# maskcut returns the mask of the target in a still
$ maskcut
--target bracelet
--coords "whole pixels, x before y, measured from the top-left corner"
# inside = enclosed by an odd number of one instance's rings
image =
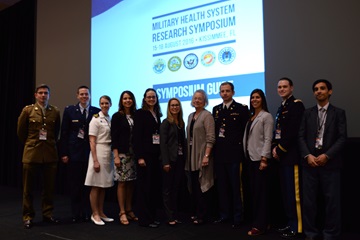
[[[204,157],[209,158],[209,155],[207,154],[204,155],[206,156]]]

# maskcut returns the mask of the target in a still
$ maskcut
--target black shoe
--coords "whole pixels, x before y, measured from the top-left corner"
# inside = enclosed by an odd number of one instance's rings
[[[220,218],[216,220],[212,223],[217,224],[226,223],[228,220],[224,218]]]
[[[59,224],[60,222],[60,220],[56,218],[52,217],[43,217],[43,222],[54,224]]]
[[[90,215],[83,215],[83,219],[82,217],[83,222],[89,222],[90,220]]]
[[[290,230],[288,231],[287,231],[283,233],[280,235],[282,238],[289,239],[295,239],[299,237],[299,234],[297,232]]]
[[[284,226],[286,227],[278,228],[277,227],[276,232],[280,233],[284,233],[290,230],[290,226]]]
[[[33,225],[32,220],[25,220],[23,223],[23,225],[25,229],[29,229],[32,228]]]

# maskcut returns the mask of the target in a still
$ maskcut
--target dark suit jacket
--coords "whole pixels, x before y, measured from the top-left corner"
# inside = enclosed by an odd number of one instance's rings
[[[298,147],[298,134],[301,121],[303,113],[305,109],[304,104],[298,99],[293,96],[285,101],[285,104],[280,106],[276,116],[275,128],[275,132],[278,127],[281,131],[281,139],[275,139],[275,134],[274,132],[273,145],[272,149],[277,146],[277,153],[280,158],[280,163],[284,165],[294,165],[300,163],[300,155]]]
[[[96,107],[90,106],[88,116],[85,123],[82,119],[82,114],[78,103],[75,105],[70,105],[65,108],[63,115],[61,128],[60,147],[60,156],[69,156],[69,161],[88,161],[90,149],[88,133],[89,127],[89,123],[91,120],[93,115],[101,111]],[[85,132],[84,139],[78,138],[79,129],[84,127]]]
[[[214,148],[214,158],[216,163],[234,163],[242,161],[244,157],[242,141],[243,143],[243,137],[246,124],[249,118],[249,111],[247,106],[236,102],[234,99],[228,110],[223,110],[223,103],[213,107],[212,115],[213,115],[215,122],[215,130],[216,142]],[[224,126],[225,132],[225,137],[219,137],[219,129]]]
[[[111,123],[111,133],[112,145],[112,149],[117,149],[118,153],[122,153],[126,154],[129,153],[130,149],[131,134],[130,125],[127,119],[126,115],[119,113],[121,112],[117,112],[112,116]]]
[[[330,104],[329,105],[327,111],[324,133],[323,138],[323,145],[321,151],[326,154],[330,158],[324,168],[333,169],[338,168],[342,166],[342,151],[345,145],[347,137],[347,128],[345,111]],[[316,156],[315,141],[317,133],[318,119],[318,110],[317,105],[313,107],[308,109],[304,112],[299,132],[299,145],[304,166],[308,166],[305,156],[309,154]]]
[[[160,153],[160,144],[153,144],[153,139],[152,137],[154,133],[160,134],[160,117],[158,117],[156,122],[151,112],[147,110],[139,109],[135,112],[134,121],[133,137],[132,141],[136,160],[143,158],[146,156],[152,156]]]
[[[178,132],[178,128],[176,124],[172,124],[166,119],[164,119],[160,127],[160,144],[161,154],[162,164],[165,165],[170,164],[170,160],[172,162],[176,162],[178,158],[178,147],[180,143],[181,144],[183,152],[183,156],[186,156],[186,150],[185,152],[186,147],[185,142],[185,130],[184,126],[181,130],[181,136],[179,136]],[[179,140],[181,140],[181,141],[179,144]]]

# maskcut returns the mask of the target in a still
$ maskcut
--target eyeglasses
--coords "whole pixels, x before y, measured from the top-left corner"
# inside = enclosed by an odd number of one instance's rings
[[[156,99],[156,96],[146,96],[147,99]]]
[[[169,106],[174,108],[175,107],[179,107],[181,105],[177,104],[172,104]]]

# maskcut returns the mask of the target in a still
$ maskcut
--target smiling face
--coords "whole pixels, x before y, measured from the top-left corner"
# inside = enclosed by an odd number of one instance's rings
[[[100,105],[99,103],[102,113],[103,111],[104,115],[108,115],[108,112],[112,104],[111,103],[107,98],[103,97],[101,97],[100,100]]]
[[[129,94],[128,93],[124,93],[123,97],[122,98],[122,106],[123,104],[124,108],[129,109],[131,108],[133,104],[133,100]]]
[[[278,95],[284,100],[285,100],[291,96],[293,92],[293,86],[291,86],[289,81],[287,80],[280,80],[278,83],[277,92],[278,90]]]
[[[259,93],[253,93],[251,96],[250,101],[252,106],[255,110],[259,109],[262,109],[262,99]]]
[[[87,107],[90,101],[90,94],[89,89],[85,88],[80,88],[77,93],[77,98],[79,101],[82,107]]]
[[[177,116],[179,114],[180,110],[180,104],[177,100],[173,99],[175,100],[171,100],[169,104],[169,109],[170,113],[174,116]]]
[[[145,98],[144,99],[146,103],[149,107],[154,107],[157,102],[156,93],[154,91],[150,90],[151,91],[146,92]]]
[[[199,93],[201,92],[197,92],[193,95],[192,102],[193,106],[196,108],[204,108],[205,106],[205,100],[203,94]]]
[[[329,90],[327,86],[324,82],[320,82],[316,84],[313,89],[313,92],[316,99],[319,104],[319,105],[323,106],[327,104],[332,93],[332,90]]]

